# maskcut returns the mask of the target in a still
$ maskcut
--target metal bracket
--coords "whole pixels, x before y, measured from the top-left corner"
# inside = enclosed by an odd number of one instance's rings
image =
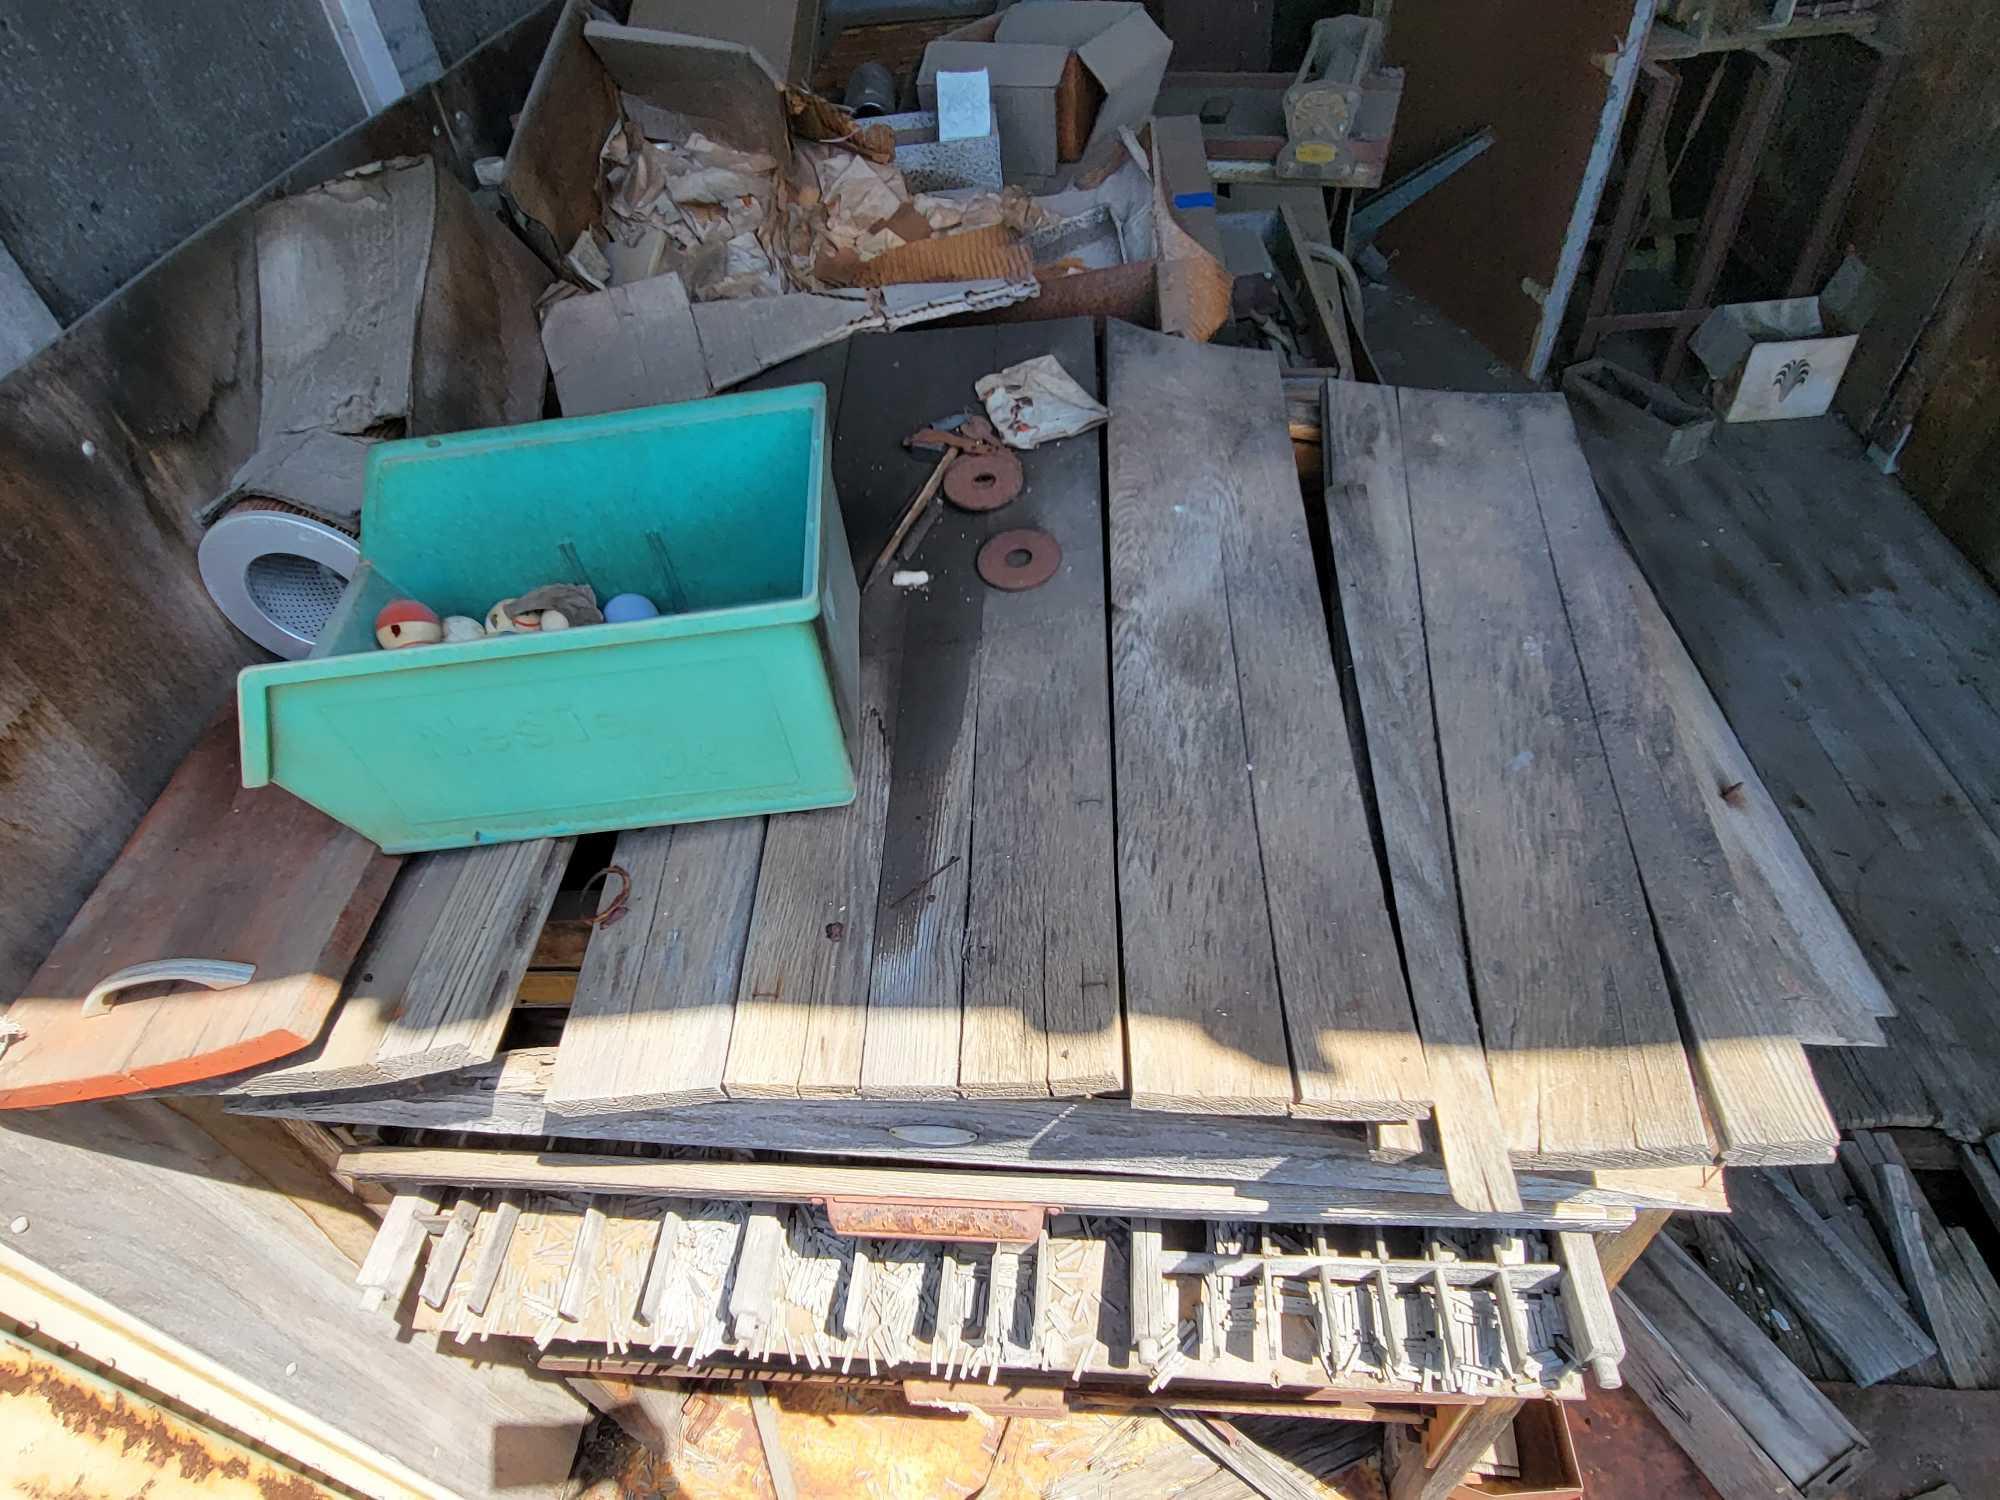
[[[1048,1210],[1045,1206],[1006,1206],[975,1202],[866,1197],[821,1199],[835,1234],[860,1238],[1010,1244],[1030,1244],[1039,1240]]]

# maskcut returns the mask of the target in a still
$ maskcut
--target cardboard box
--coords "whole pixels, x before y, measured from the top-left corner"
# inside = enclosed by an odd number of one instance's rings
[[[1143,5],[1122,0],[1024,0],[996,14],[950,32],[927,46],[917,83],[924,108],[936,109],[935,74],[941,70],[987,70],[1007,181],[1038,190],[1059,186],[1065,164],[1108,157],[1122,129],[1137,129],[1151,112],[1172,44],[1147,16]]]
[[[1717,308],[1693,337],[1692,348],[1712,378],[1715,408],[1727,422],[1804,418],[1822,415],[1829,409],[1874,301],[1875,282],[1858,258],[1850,255],[1820,296],[1728,305]]]
[[[1449,1500],[1584,1500],[1584,1488],[1576,1453],[1563,1404],[1552,1400],[1536,1400],[1523,1405],[1513,1426],[1514,1454],[1520,1471],[1516,1477],[1483,1476],[1467,1481],[1450,1491]]]
[[[633,0],[629,17],[631,27],[698,36],[745,45],[756,51],[785,81],[803,87],[810,83],[820,11],[819,0]]]

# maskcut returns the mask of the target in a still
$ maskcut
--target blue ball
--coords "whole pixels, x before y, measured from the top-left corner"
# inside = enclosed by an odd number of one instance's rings
[[[604,604],[602,611],[607,623],[624,623],[657,617],[660,612],[648,598],[636,593],[625,593],[613,597]]]

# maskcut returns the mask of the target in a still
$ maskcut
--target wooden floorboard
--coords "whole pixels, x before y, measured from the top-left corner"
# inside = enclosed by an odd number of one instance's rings
[[[1999,965],[1989,936],[2000,921],[2000,848],[1970,793],[1908,710],[1882,663],[1856,640],[1855,611],[1918,606],[1885,600],[1886,586],[1864,602],[1830,603],[1812,549],[1820,524],[1776,524],[1761,501],[1755,472],[1798,443],[1810,450],[1820,437],[1809,431],[1796,438],[1764,434],[1748,460],[1731,432],[1704,459],[1671,471],[1638,464],[1595,444],[1586,447],[1600,488],[1658,595],[1899,1013],[1882,1022],[1887,1048],[1814,1050],[1815,1069],[1837,1120],[1846,1128],[1937,1125],[1966,1140],[2000,1124]],[[1874,496],[1878,512],[1909,501],[1879,494],[1858,456],[1837,464],[1821,456],[1821,485]],[[1869,523],[1879,557],[1896,557],[1902,528],[1891,513]],[[1911,564],[1884,561],[1891,582]]]
[[[1231,393],[1200,381],[1190,392],[1154,335],[1116,321],[1107,325],[1109,563],[1120,903],[1133,1100],[1142,1106],[1219,1113],[1285,1113],[1294,1095],[1263,874],[1230,619],[1220,584],[1225,568],[1223,526],[1208,495],[1196,485],[1225,459],[1204,447],[1204,410]]]
[[[1392,388],[1328,381],[1323,424],[1327,509],[1341,614],[1369,745],[1371,779],[1382,828],[1401,946],[1431,1082],[1437,1133],[1455,1197],[1468,1206],[1501,1209],[1518,1200],[1506,1137],[1491,1085],[1469,983],[1430,691],[1396,393]]]
[[[1533,487],[1596,725],[1688,1042],[1689,1053],[1728,1165],[1831,1161],[1839,1136],[1793,1028],[1789,999],[1816,981],[1804,941],[1785,919],[1774,894],[1733,833],[1729,770],[1707,757],[1699,726],[1716,712],[1706,689],[1605,513],[1578,445],[1566,402],[1559,396],[1514,397]]]
[[[1516,1160],[1654,1165],[1713,1160],[1635,868],[1540,521],[1517,411],[1506,399],[1404,390],[1399,398],[1438,732],[1473,974],[1493,1082]]]
[[[895,600],[879,589],[862,602],[859,715],[854,753],[857,796],[849,806],[790,814],[769,820],[747,939],[722,1086],[730,1098],[849,1097],[859,1092],[884,824],[892,768],[903,617]],[[848,466],[840,444],[850,343],[843,342],[786,364],[749,385],[785,385],[815,379],[827,388],[835,486],[854,557],[863,557],[873,516],[871,485]]]
[[[939,525],[917,560],[932,572],[931,592],[961,587],[974,596],[982,617],[978,659],[959,1087],[969,1097],[1075,1096],[1114,1090],[1124,1085],[1112,804],[1108,643],[1105,619],[1101,432],[1090,432],[1024,455],[1025,489],[1021,498],[962,527]],[[1063,549],[1058,575],[1032,591],[1012,592],[986,587],[972,567],[977,548],[990,536],[1024,527],[1047,531]],[[1087,320],[1001,326],[992,351],[998,368],[1049,353],[1090,393],[1099,390],[1094,334]]]
[[[342,1154],[336,1170],[359,1181],[452,1183],[467,1190],[492,1187],[595,1194],[680,1196],[798,1202],[842,1198],[935,1201],[975,1204],[1060,1204],[1072,1212],[1192,1219],[1213,1218],[1301,1223],[1392,1222],[1444,1226],[1487,1222],[1456,1204],[1447,1194],[1245,1182],[1103,1176],[1033,1171],[1007,1172],[921,1167],[880,1167],[819,1163],[653,1160],[591,1154],[397,1148],[376,1148]],[[1632,1210],[1567,1200],[1524,1213],[1522,1226],[1594,1232],[1613,1231],[1632,1221]]]
[[[657,1108],[721,1098],[740,970],[765,831],[765,819],[740,818],[624,832],[618,838],[612,861],[630,876],[625,910],[616,921],[601,925],[588,946],[558,1051],[548,1106],[557,1115],[587,1115]],[[616,877],[606,881],[599,913],[601,919],[620,896]]]
[[[411,856],[345,981],[341,1002],[315,1047],[290,1064],[234,1079],[222,1093],[285,1094],[377,1086],[477,1064],[497,1052],[516,995],[572,851],[573,840],[539,840]]]

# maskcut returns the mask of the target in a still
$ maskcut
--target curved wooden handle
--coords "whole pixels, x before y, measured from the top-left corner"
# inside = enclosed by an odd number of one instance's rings
[[[111,1011],[111,996],[117,991],[151,983],[177,981],[199,984],[213,990],[231,989],[247,984],[255,974],[254,964],[208,959],[178,958],[143,962],[117,971],[95,985],[84,999],[82,1013],[87,1017],[106,1015]]]

